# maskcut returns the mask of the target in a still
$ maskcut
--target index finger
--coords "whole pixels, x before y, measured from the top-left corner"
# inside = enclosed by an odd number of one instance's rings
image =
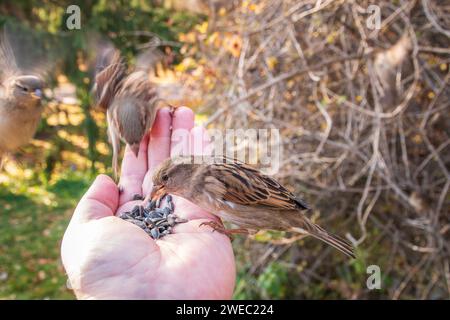
[[[151,179],[153,171],[160,163],[170,156],[170,143],[172,120],[172,116],[169,108],[163,108],[158,111],[155,122],[151,131],[148,146],[148,169],[142,186],[144,197],[148,194],[151,188]]]
[[[136,157],[132,150],[127,146],[125,151],[124,158],[122,162],[122,167],[120,180],[119,184],[121,187],[120,201],[120,205],[121,205],[132,200],[134,195],[138,194],[142,196],[142,187],[144,178],[147,171],[147,160],[148,138],[148,133],[143,139],[140,144],[139,150],[138,157]]]

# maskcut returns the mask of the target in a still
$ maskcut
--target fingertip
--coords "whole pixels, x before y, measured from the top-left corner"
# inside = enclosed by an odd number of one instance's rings
[[[131,148],[127,143],[124,154],[124,158],[122,162],[122,174],[124,174],[124,172],[128,171],[131,166],[133,170],[133,172],[136,167],[137,166],[141,167],[140,163],[146,165],[147,161],[147,154],[148,146],[149,134],[145,134],[140,143],[139,148],[138,156],[136,157],[135,153],[134,153]],[[144,168],[144,172],[145,170],[147,168]]]
[[[94,181],[92,186],[91,187],[95,185],[103,185],[105,186],[117,188],[117,186],[113,179],[109,176],[105,174],[99,174]]]
[[[172,116],[172,112],[170,108],[168,107],[163,107],[158,110],[157,115],[159,115],[163,117],[167,117],[167,116],[171,117]]]
[[[170,109],[166,107],[165,107],[158,110],[153,126],[151,132],[151,136],[154,137],[169,136],[170,134],[170,127],[172,123],[172,117]]]
[[[81,219],[85,221],[93,219],[96,219],[111,215],[118,209],[119,192],[118,188],[113,179],[106,175],[100,173],[96,178],[86,193],[78,204],[75,214]]]
[[[99,174],[96,178],[91,186],[85,196],[88,199],[92,199],[101,202],[108,207],[113,211],[114,211],[118,208],[119,189],[115,181],[109,176],[104,174]]]
[[[190,130],[194,125],[195,115],[193,111],[189,108],[185,106],[181,106],[176,109],[173,114],[173,130],[180,129],[180,128]]]
[[[149,134],[147,134],[141,142],[139,149],[138,157],[137,158],[129,146],[128,145],[122,163],[122,168],[121,173],[120,180],[119,184],[123,189],[119,196],[119,205],[131,200],[135,194],[140,194],[142,191],[141,187],[146,173],[148,169],[148,146]]]
[[[178,108],[174,111],[172,125],[171,148],[170,156],[185,155],[189,154],[190,136],[190,131],[194,126],[194,120],[195,116],[193,112],[190,108],[182,106]]]
[[[174,113],[179,115],[186,114],[190,114],[194,115],[194,114],[191,108],[190,108],[186,106],[180,106],[175,109]]]

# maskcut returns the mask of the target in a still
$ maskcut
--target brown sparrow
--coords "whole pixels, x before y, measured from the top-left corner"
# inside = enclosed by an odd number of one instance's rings
[[[225,230],[220,224],[213,222],[204,223],[216,230],[228,234],[251,230],[267,229],[292,231],[310,235],[321,240],[337,249],[350,257],[355,258],[353,246],[349,242],[329,233],[319,226],[308,219],[301,211],[309,209],[305,202],[297,197],[271,177],[263,174],[255,168],[235,160],[221,159],[221,163],[209,161],[196,161],[195,156],[168,159],[161,164],[153,176],[153,188],[150,197],[155,201],[168,193],[182,197],[225,220],[245,229],[231,230]]]
[[[40,76],[25,74],[17,65],[14,53],[6,37],[0,37],[0,164],[4,154],[15,150],[30,141],[34,135],[41,117],[43,108],[41,103],[42,91],[44,83]]]
[[[142,70],[136,70],[128,74],[126,66],[118,52],[114,51],[111,61],[104,66],[100,67],[99,73],[96,75],[94,91],[96,92],[97,104],[101,109],[106,110],[108,127],[108,134],[113,150],[113,168],[116,178],[118,173],[118,154],[120,150],[120,139],[130,146],[131,149],[137,157],[139,150],[139,146],[142,139],[152,126],[156,115],[156,105],[158,100],[156,88],[150,81],[147,73]]]

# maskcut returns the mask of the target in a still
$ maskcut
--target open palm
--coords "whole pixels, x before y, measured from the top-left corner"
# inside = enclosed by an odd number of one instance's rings
[[[117,217],[121,213],[129,210],[141,201],[132,200],[135,194],[148,194],[152,187],[151,176],[157,165],[170,156],[190,152],[198,154],[207,146],[204,130],[194,127],[194,114],[189,108],[180,107],[173,114],[167,109],[160,109],[150,135],[142,141],[137,159],[128,148],[125,152],[120,180],[121,192],[112,179],[104,175],[99,175],[90,188],[79,203],[64,236],[62,244],[62,255],[63,263],[72,286],[78,298],[107,299],[227,299],[231,298],[235,282],[235,270],[234,257],[230,241],[225,235],[214,232],[207,226],[198,227],[203,222],[216,219],[214,216],[182,198],[174,197],[175,214],[190,221],[176,226],[173,233],[155,241],[138,227]],[[193,151],[193,144],[199,149]]]

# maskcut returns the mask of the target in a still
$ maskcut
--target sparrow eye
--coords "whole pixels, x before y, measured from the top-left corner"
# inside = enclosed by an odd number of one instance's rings
[[[169,178],[168,175],[163,175],[161,178],[163,182],[167,182]]]
[[[17,87],[23,91],[27,92],[28,90],[29,89],[18,84],[16,84]]]

